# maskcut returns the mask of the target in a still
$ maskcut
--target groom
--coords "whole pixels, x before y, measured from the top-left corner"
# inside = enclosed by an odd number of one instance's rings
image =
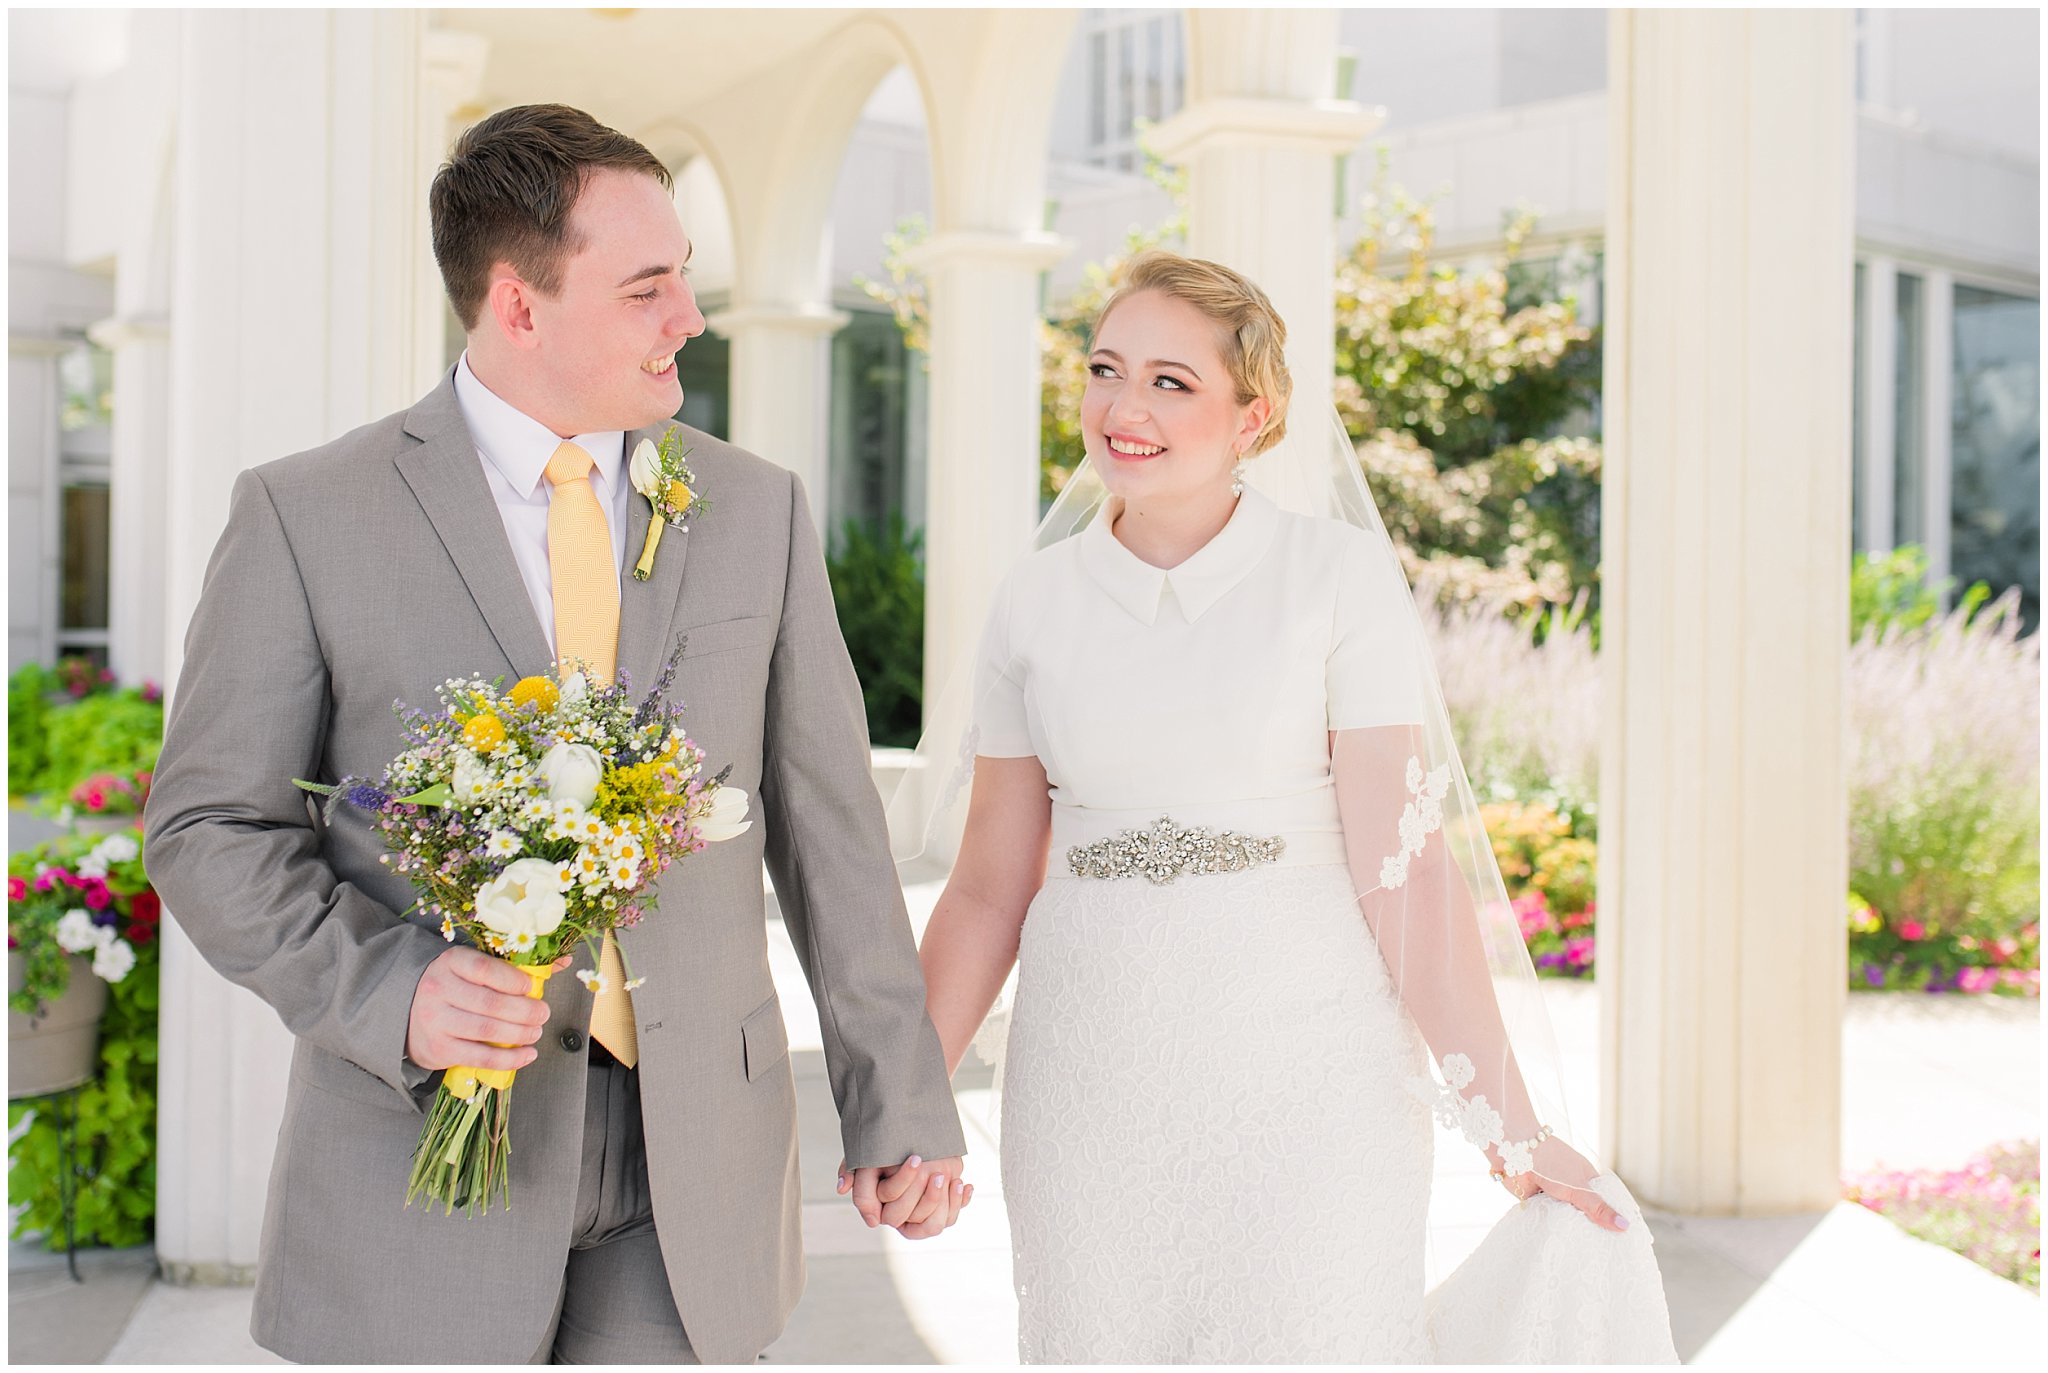
[[[870,776],[863,713],[802,487],[788,472],[696,430],[682,429],[704,510],[665,536],[647,581],[632,578],[650,511],[628,482],[627,455],[668,429],[681,400],[674,355],[702,330],[666,169],[639,143],[563,106],[527,106],[493,115],[466,132],[431,188],[434,250],[468,342],[463,360],[419,403],[314,450],[243,472],[197,608],[147,816],[149,869],[165,901],[211,965],[272,1004],[297,1038],[265,1216],[252,1331],[262,1345],[298,1362],[749,1362],[780,1333],[803,1285],[795,1099],[782,1014],[769,973],[760,869],[763,858],[815,999],[856,1202],[866,1219],[921,1238],[958,1216],[963,1143]],[[675,688],[708,766],[757,799],[759,824],[672,869],[655,913],[620,940],[640,986],[595,1019],[591,993],[566,975],[529,1002],[521,974],[401,913],[412,901],[360,812],[322,823],[291,778],[376,777],[404,743],[391,703],[431,707],[444,679],[544,674],[562,643],[615,642],[617,670],[644,692],[678,637],[688,637]],[[517,1067],[510,1206],[476,1218],[403,1205],[409,1160],[441,1068]]]

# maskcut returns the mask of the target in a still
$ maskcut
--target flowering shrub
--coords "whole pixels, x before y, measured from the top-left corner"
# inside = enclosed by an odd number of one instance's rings
[[[1910,1234],[1957,1252],[1997,1275],[2038,1293],[2040,1285],[2040,1152],[2038,1140],[1995,1146],[1957,1170],[1879,1171],[1846,1177],[1844,1196],[1892,1220]]]
[[[73,811],[94,815],[139,815],[145,803],[152,775],[148,770],[130,777],[115,773],[97,773],[87,776],[71,788],[68,799]]]
[[[101,1020],[96,1076],[75,1093],[76,1235],[78,1245],[130,1246],[149,1239],[154,1214],[160,903],[146,879],[137,836],[122,834],[100,838],[68,837],[9,859],[9,942],[29,954],[31,941],[49,951],[44,973],[29,975],[37,999],[54,996],[69,982],[57,931],[69,920],[69,938],[89,949],[97,972],[109,982],[107,1008]],[[65,1156],[55,1113],[32,1100],[9,1104],[10,1127],[21,1131],[10,1147],[9,1191],[15,1239],[39,1235],[50,1248],[62,1247]],[[62,970],[53,987],[48,960]]]
[[[2010,592],[1983,612],[1965,606],[1919,625],[1898,622],[1853,644],[1848,663],[1851,909],[1851,985],[2038,993],[2039,915],[2039,640],[2019,633],[2015,600]]]
[[[1572,977],[1590,976],[1594,971],[1595,845],[1590,839],[1574,836],[1570,821],[1549,803],[1494,802],[1483,804],[1480,811],[1524,938],[1539,974]]]

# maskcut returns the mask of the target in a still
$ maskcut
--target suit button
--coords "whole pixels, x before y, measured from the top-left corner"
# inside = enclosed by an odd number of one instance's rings
[[[581,1050],[584,1043],[583,1036],[573,1028],[560,1033],[559,1042],[563,1049],[572,1053]]]

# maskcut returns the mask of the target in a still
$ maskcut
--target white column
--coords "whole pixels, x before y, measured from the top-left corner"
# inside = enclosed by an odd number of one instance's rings
[[[184,18],[177,132],[165,581],[168,612],[167,674],[174,678],[208,558],[225,521],[231,481],[240,470],[320,443],[417,399],[438,368],[438,308],[427,236],[420,102],[420,13],[392,11],[190,11]],[[163,969],[157,1253],[173,1280],[237,1281],[251,1276],[292,1041],[267,1005],[216,976],[173,923],[166,924]]]
[[[976,641],[997,584],[1026,548],[1039,516],[1040,456],[1040,276],[1067,251],[1067,244],[1049,234],[941,233],[918,247],[914,262],[927,276],[930,319],[930,393],[926,507],[925,700],[938,702],[946,677]]]
[[[91,327],[91,339],[113,355],[113,379],[110,491],[110,666],[123,682],[165,681],[167,650],[163,591],[168,531],[163,517],[167,498],[170,338],[168,315],[152,312],[118,314]]]
[[[1920,524],[1930,577],[1937,586],[1951,575],[1952,541],[1954,320],[1954,277],[1949,271],[1937,269],[1924,272],[1921,285],[1920,418],[1922,429],[1919,442],[1923,465]],[[1944,605],[1953,603],[1952,593],[1943,595]]]
[[[828,412],[830,375],[829,339],[851,316],[821,305],[786,306],[742,304],[708,318],[707,327],[730,341],[730,442],[795,472],[802,479],[820,534],[829,529]]]
[[[1690,1214],[1765,1214],[1824,1209],[1838,1200],[1846,824],[1842,721],[1847,608],[1853,223],[1850,17],[1845,12],[1613,10],[1610,20],[1610,167],[1603,513],[1603,689],[1607,703],[1601,796],[1600,951],[1604,1143],[1609,1161],[1645,1202]]]
[[[1887,552],[1895,545],[1896,525],[1895,496],[1897,461],[1895,358],[1897,343],[1897,263],[1893,259],[1873,256],[1865,260],[1863,280],[1864,337],[1860,340],[1863,389],[1860,399],[1862,434],[1860,516],[1864,551]]]
[[[1190,10],[1193,59],[1189,105],[1150,132],[1146,142],[1159,157],[1187,167],[1190,254],[1222,263],[1246,275],[1265,291],[1288,326],[1287,358],[1295,387],[1291,416],[1301,426],[1326,427],[1334,365],[1332,276],[1337,252],[1335,186],[1337,159],[1347,155],[1381,123],[1384,112],[1333,98],[1339,17],[1336,11]]]

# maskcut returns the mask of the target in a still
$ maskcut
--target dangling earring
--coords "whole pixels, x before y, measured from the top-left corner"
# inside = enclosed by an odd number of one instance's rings
[[[1241,497],[1244,491],[1244,482],[1245,464],[1241,454],[1231,470],[1232,483],[1231,490],[1233,497]]]

